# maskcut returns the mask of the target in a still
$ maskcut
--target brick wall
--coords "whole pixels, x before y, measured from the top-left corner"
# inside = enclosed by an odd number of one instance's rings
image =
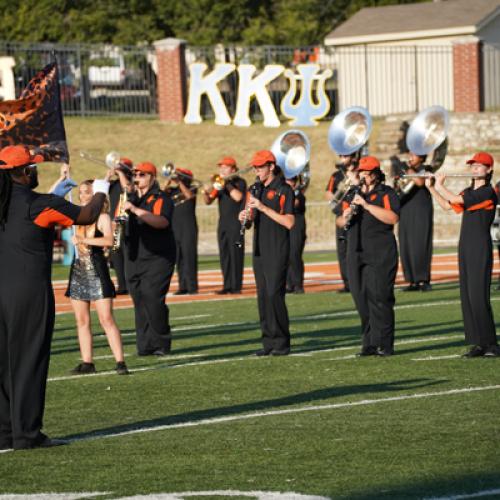
[[[160,120],[179,123],[183,121],[186,105],[186,76],[185,53],[185,41],[172,38],[168,38],[154,42],[157,59],[157,71],[158,107]]]
[[[454,112],[477,112],[481,110],[481,80],[480,76],[481,66],[481,51],[480,42],[460,42],[453,45],[453,65],[454,87]]]

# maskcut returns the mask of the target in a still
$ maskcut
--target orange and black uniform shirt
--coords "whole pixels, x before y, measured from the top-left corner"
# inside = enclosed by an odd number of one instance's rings
[[[226,183],[226,186],[220,191],[213,189],[209,196],[213,199],[218,198],[219,204],[219,226],[222,228],[227,228],[232,226],[238,230],[239,230],[240,224],[238,217],[240,212],[244,209],[246,196],[247,185],[245,179],[236,176]],[[232,185],[243,194],[242,200],[238,202],[231,198],[229,189]]]
[[[4,229],[0,228],[0,275],[2,280],[12,278],[17,280],[28,279],[50,279],[55,225],[70,226],[74,224],[80,212],[80,207],[70,203],[63,198],[52,194],[40,194],[32,191],[29,187],[14,183],[12,189],[12,194],[6,223]]]
[[[367,255],[372,254],[377,254],[393,249],[395,245],[394,226],[390,224],[386,224],[378,219],[368,212],[360,208],[359,212],[352,220],[351,228],[347,233],[348,251],[362,252]],[[373,190],[362,195],[368,203],[391,210],[399,216],[400,210],[400,201],[394,190],[390,187],[383,184],[378,184]],[[342,206],[342,213],[349,207],[348,201],[343,201]]]
[[[476,189],[468,188],[461,193],[463,200],[463,204],[451,204],[454,211],[463,214],[460,238],[461,242],[467,241],[471,246],[477,246],[481,243],[491,241],[490,228],[495,217],[496,207],[498,200],[494,188],[489,184]]]
[[[335,194],[338,189],[339,185],[345,178],[345,174],[343,170],[339,167],[336,168],[338,169],[334,171],[330,177],[329,181],[326,188],[326,191]]]
[[[261,256],[273,260],[289,255],[289,230],[282,225],[276,222],[260,211],[256,210],[254,221],[255,226],[253,256]],[[280,177],[275,177],[271,183],[267,186],[262,186],[259,199],[265,206],[269,207],[280,214],[294,214],[294,194],[292,188]]]
[[[161,190],[158,185],[154,185],[144,196],[140,197],[135,193],[129,194],[129,201],[139,208],[149,211],[155,215],[159,215],[165,217],[169,223],[166,228],[158,229],[151,226],[138,218],[134,214],[130,214],[128,227],[125,241],[128,253],[128,259],[133,260],[147,258],[157,255],[166,256],[175,256],[175,242],[172,227],[172,221],[174,209],[173,203],[169,196]]]

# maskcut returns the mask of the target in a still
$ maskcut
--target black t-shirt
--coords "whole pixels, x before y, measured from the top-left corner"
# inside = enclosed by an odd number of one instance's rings
[[[279,224],[260,211],[256,211],[254,221],[255,226],[254,233],[254,256],[260,256],[277,260],[289,256],[289,230],[281,224]],[[271,183],[267,186],[262,186],[258,197],[262,203],[280,214],[294,214],[294,196],[292,188],[280,177],[275,177]]]
[[[140,197],[135,193],[129,194],[129,201],[138,207],[146,210],[156,215],[160,215],[166,218],[169,223],[167,227],[162,229],[154,228],[138,218],[134,214],[130,214],[125,240],[128,258],[133,261],[137,259],[146,259],[158,255],[169,257],[175,255],[175,242],[172,229],[172,222],[174,207],[172,200],[155,184],[144,196]]]
[[[335,194],[339,188],[339,186],[345,178],[346,177],[343,169],[339,167],[338,167],[331,175],[325,191]]]
[[[79,206],[72,204],[61,197],[51,194],[40,194],[32,191],[29,187],[14,183],[5,227],[0,229],[0,280],[30,280],[41,279],[50,280],[51,267],[53,255],[54,225],[71,226],[76,220],[81,210]]]
[[[367,255],[380,255],[395,248],[394,225],[384,223],[368,212],[359,207],[359,212],[351,219],[351,227],[347,233],[348,252],[362,252]],[[368,203],[374,205],[388,209],[399,215],[400,209],[400,201],[394,190],[390,187],[383,184],[378,184],[368,193],[361,194]],[[345,210],[350,204],[345,200],[342,205],[342,210]]]
[[[219,225],[224,228],[233,226],[239,229],[240,223],[238,219],[239,214],[244,208],[245,204],[247,184],[243,178],[235,177],[226,183],[224,189],[217,191],[214,190],[210,195],[214,198],[218,198],[219,204],[219,213],[220,217],[219,221]],[[230,190],[233,186],[243,194],[242,200],[237,202],[230,195]]]
[[[304,193],[300,190],[296,189],[295,191],[294,189],[294,213],[295,215],[304,216],[304,215],[306,211],[306,199]]]
[[[167,188],[166,193],[172,200],[176,204],[174,209],[173,218],[173,227],[174,233],[183,225],[187,224],[190,225],[196,222],[196,199],[197,189],[193,189],[194,197],[188,200],[185,199],[180,188],[178,187]]]

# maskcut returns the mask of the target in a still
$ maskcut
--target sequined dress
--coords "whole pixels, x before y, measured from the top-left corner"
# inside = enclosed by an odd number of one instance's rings
[[[75,258],[71,266],[69,282],[65,295],[76,300],[89,301],[93,301],[105,298],[111,298],[115,297],[115,289],[111,280],[107,263],[102,247],[78,244],[78,258]],[[90,231],[93,233],[92,237],[98,238],[104,235],[95,227],[90,227]],[[83,236],[90,236],[86,231],[86,228],[80,226],[77,230]]]

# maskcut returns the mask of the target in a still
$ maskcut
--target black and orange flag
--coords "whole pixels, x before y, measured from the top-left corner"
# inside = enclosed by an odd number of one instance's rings
[[[23,91],[19,99],[0,102],[0,148],[10,145],[24,144],[29,147],[32,154],[39,154],[43,156],[45,161],[68,162],[69,158],[61,106],[57,64],[55,62],[48,65],[34,76]]]

